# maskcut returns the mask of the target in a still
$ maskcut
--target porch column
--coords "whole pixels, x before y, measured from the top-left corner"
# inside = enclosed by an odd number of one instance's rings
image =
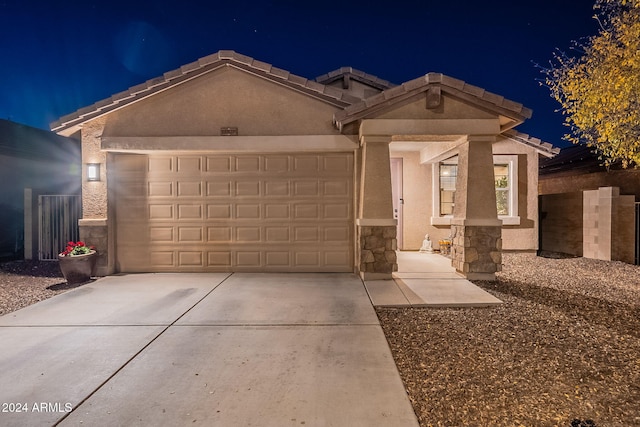
[[[396,235],[397,229],[397,220],[393,218],[389,145],[391,138],[387,136],[361,136],[362,150],[362,159],[357,226],[357,245],[359,265],[358,269],[362,278],[370,280],[383,279],[391,279],[393,271],[397,271],[397,259],[395,251],[397,247]]]
[[[497,215],[492,147],[495,137],[470,135],[465,143],[459,147],[458,173],[456,186],[455,203],[452,222],[452,266],[470,280],[495,280],[495,272],[501,271],[501,230],[502,222]]]

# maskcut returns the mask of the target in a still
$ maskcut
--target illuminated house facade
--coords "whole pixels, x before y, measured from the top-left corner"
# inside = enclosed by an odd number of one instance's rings
[[[51,126],[56,133],[81,138],[83,164],[100,164],[100,181],[83,181],[83,218],[80,222],[81,236],[100,249],[100,274],[119,272],[240,271],[355,272],[366,278],[389,278],[396,267],[396,250],[418,250],[426,233],[434,241],[453,236],[452,264],[468,278],[491,278],[501,265],[501,250],[537,250],[537,176],[539,156],[551,157],[558,150],[513,128],[531,116],[531,111],[517,103],[442,74],[431,73],[398,86],[351,68],[343,68],[310,80],[232,51],[221,51],[68,115]]]

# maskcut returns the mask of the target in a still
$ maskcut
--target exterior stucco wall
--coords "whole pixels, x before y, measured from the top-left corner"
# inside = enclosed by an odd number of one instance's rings
[[[338,135],[339,131],[332,126],[332,117],[337,108],[303,94],[230,67],[225,67],[200,78],[187,82],[110,114],[104,133],[104,137],[133,136],[219,136],[221,127],[237,127],[240,136],[285,135]]]
[[[518,213],[520,220],[520,225],[502,225],[503,250],[524,251],[534,251],[538,249],[538,164],[539,156],[536,150],[519,143],[506,139],[502,139],[493,144],[493,154],[518,155]]]

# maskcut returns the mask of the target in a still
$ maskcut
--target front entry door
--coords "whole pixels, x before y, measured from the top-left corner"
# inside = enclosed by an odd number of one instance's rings
[[[403,228],[402,224],[403,212],[403,206],[404,202],[403,198],[402,163],[403,158],[391,158],[391,169],[392,191],[393,207],[394,217],[397,221],[397,242],[399,251],[403,249]]]

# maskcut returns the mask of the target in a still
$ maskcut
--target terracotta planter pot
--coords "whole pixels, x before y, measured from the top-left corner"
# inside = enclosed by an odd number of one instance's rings
[[[68,284],[76,284],[88,282],[93,274],[97,259],[97,255],[95,251],[93,251],[87,254],[71,256],[59,256],[59,264],[63,275]]]

